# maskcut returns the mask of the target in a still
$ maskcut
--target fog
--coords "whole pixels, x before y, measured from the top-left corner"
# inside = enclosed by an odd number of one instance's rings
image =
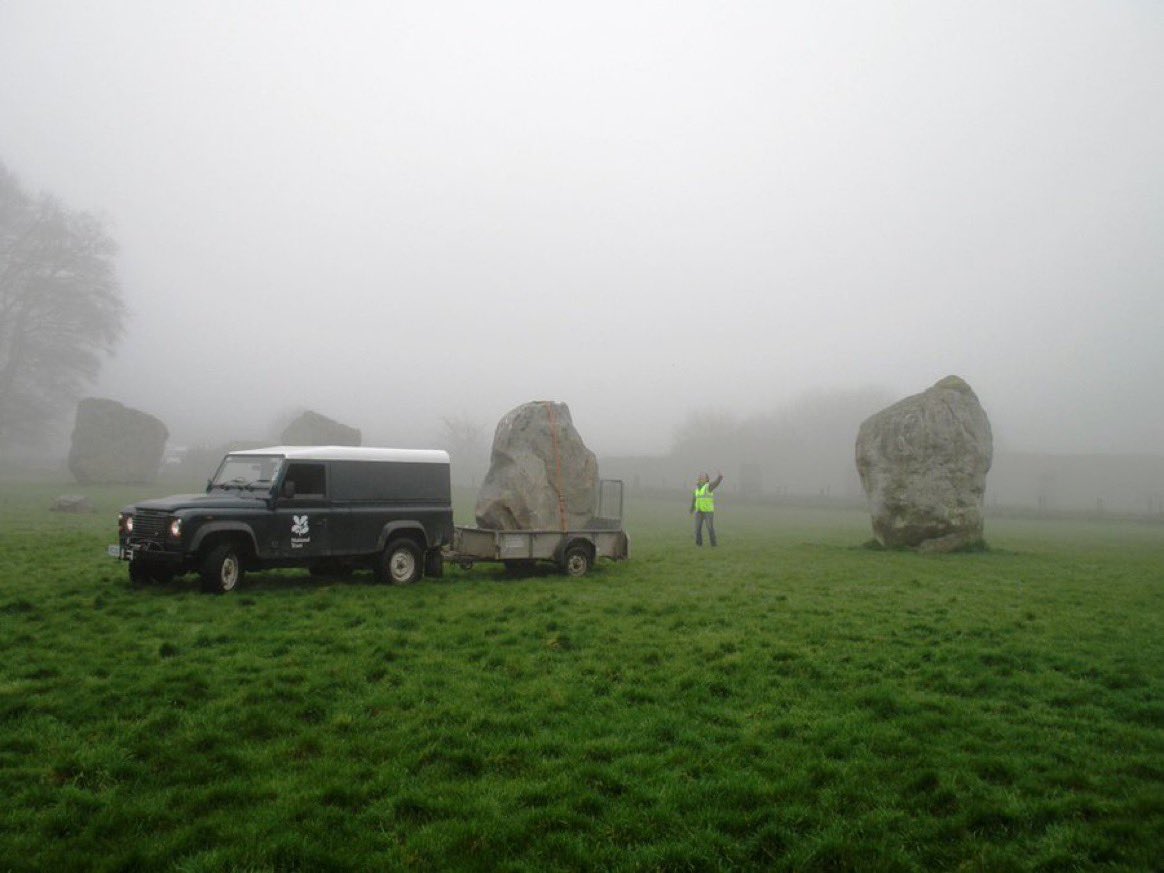
[[[601,455],[666,452],[692,413],[758,418],[807,396],[867,389],[900,398],[957,373],[976,389],[1002,448],[1026,452],[1161,453],[1164,428],[1164,6],[1156,2],[794,3],[187,3],[0,0],[0,157],[26,186],[104,215],[121,246],[120,277],[129,314],[124,340],[91,391],[160,416],[178,443],[270,437],[291,412],[308,407],[363,430],[367,444],[422,445],[438,439],[442,416],[478,420],[487,431],[513,405],[539,398],[567,401],[585,441]]]

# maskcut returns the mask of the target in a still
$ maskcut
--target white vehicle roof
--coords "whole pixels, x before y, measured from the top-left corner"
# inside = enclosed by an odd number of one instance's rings
[[[262,455],[266,456],[277,455],[290,460],[336,460],[384,462],[450,464],[449,454],[443,450],[424,450],[375,447],[327,446],[274,446],[270,447],[228,452],[230,455],[241,456]]]

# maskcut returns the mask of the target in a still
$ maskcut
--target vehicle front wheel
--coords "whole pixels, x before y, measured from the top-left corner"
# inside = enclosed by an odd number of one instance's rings
[[[129,577],[133,585],[145,585],[153,583],[167,584],[173,580],[175,573],[173,569],[167,566],[148,563],[140,560],[129,562]]]
[[[242,580],[244,572],[238,551],[235,546],[228,543],[214,547],[203,558],[200,569],[203,590],[209,593],[223,594],[234,590]]]
[[[577,578],[587,575],[592,565],[591,552],[584,546],[579,545],[568,548],[563,557],[562,564],[563,573],[571,577]]]
[[[420,548],[411,539],[397,539],[387,545],[376,568],[378,581],[398,585],[412,584],[419,580],[422,574],[423,560]]]
[[[149,584],[153,582],[149,567],[139,559],[138,561],[131,561],[128,566],[128,573],[131,584],[137,586],[141,586]]]

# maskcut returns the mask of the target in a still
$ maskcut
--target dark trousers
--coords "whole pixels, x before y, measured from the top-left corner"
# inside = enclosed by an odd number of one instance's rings
[[[702,546],[702,529],[705,522],[708,530],[710,544],[713,547],[717,545],[714,524],[714,512],[709,512],[705,513],[700,511],[695,511],[695,542],[697,546]]]

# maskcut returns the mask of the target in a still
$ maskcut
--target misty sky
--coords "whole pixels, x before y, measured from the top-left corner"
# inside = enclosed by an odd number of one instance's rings
[[[28,188],[104,214],[121,246],[120,273],[130,316],[124,341],[92,391],[160,415],[177,442],[269,436],[278,417],[307,406],[363,429],[368,443],[411,445],[433,440],[441,415],[465,415],[491,428],[505,410],[530,399],[565,400],[585,440],[599,453],[666,450],[676,426],[693,408],[747,415],[769,411],[810,391],[877,386],[905,396],[955,372],[972,384],[991,418],[998,448],[1078,452],[1164,452],[1164,3],[1156,2],[493,2],[69,2],[0,0],[0,157]]]

